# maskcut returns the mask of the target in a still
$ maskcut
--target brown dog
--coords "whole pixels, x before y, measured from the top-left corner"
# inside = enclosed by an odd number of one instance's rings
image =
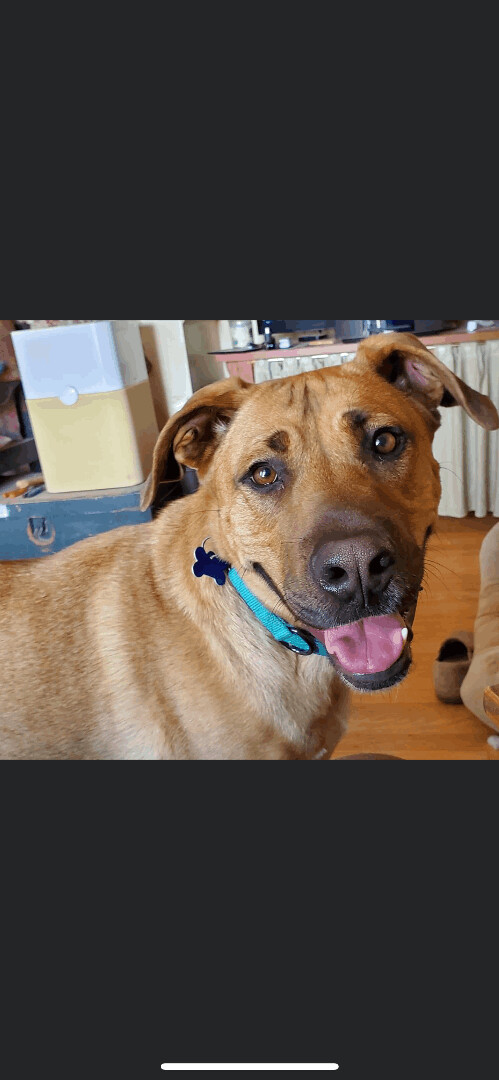
[[[430,449],[441,406],[461,405],[481,426],[499,427],[499,418],[491,401],[467,387],[411,335],[386,335],[363,342],[352,363],[254,387],[234,378],[200,390],[182,411],[171,419],[159,438],[145,502],[151,503],[171,450],[179,463],[198,470],[200,489],[166,508],[151,525],[121,529],[80,543],[48,560],[1,565],[0,650],[4,675],[0,727],[0,755],[5,758],[314,759],[329,757],[345,729],[349,686],[366,692],[393,686],[405,676],[411,664],[410,629],[423,573],[425,546],[437,514],[440,492],[439,471]],[[221,586],[210,576],[196,577],[192,567],[203,544],[234,569],[257,600],[302,635],[288,634],[301,656],[277,640],[228,580]]]

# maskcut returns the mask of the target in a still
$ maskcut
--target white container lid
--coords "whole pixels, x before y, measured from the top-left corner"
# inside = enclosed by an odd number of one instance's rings
[[[145,381],[148,377],[139,326],[123,319],[33,330],[16,331],[11,334],[25,395],[28,400],[58,397],[69,404],[81,395],[110,392]]]

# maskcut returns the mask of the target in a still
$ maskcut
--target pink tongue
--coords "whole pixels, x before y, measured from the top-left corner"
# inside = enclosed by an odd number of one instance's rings
[[[323,637],[326,648],[331,655],[335,655],[339,663],[347,672],[361,675],[387,671],[401,655],[405,644],[400,620],[394,615],[367,619],[350,625],[327,630],[321,635],[314,631],[317,637]]]

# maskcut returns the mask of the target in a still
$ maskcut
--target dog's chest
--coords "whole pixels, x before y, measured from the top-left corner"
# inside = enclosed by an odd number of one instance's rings
[[[277,645],[267,649],[264,661],[252,672],[248,669],[239,675],[236,707],[232,695],[223,711],[230,735],[226,745],[238,746],[236,756],[285,759],[299,757],[312,759],[329,756],[346,727],[348,691],[337,678],[329,665],[321,658],[306,658],[292,655]],[[225,740],[219,710],[215,727]]]
[[[323,658],[305,658],[297,657],[293,679],[281,678],[279,690],[274,696],[268,714],[273,729],[281,733],[293,748],[299,753],[312,758],[320,757],[330,744],[335,745],[343,732],[346,723],[349,693]]]

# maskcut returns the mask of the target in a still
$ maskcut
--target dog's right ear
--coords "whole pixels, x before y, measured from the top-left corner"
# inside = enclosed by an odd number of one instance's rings
[[[184,408],[170,419],[158,438],[154,453],[152,470],[144,490],[141,501],[141,510],[147,510],[154,500],[159,485],[163,477],[170,451],[179,464],[196,470],[201,478],[205,475],[213,457],[236,413],[255,387],[239,378],[231,377],[201,389],[191,398]]]
[[[364,340],[358,348],[357,358],[365,362],[381,376],[414,399],[425,410],[434,432],[440,423],[438,408],[460,405],[476,423],[488,430],[497,430],[499,426],[499,416],[494,404],[489,398],[468,386],[439,359],[423,345],[415,335],[403,333],[392,333],[384,335],[377,335]]]

